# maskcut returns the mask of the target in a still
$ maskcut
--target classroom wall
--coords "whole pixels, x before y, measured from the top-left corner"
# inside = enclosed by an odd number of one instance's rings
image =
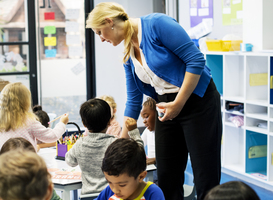
[[[114,47],[109,43],[105,42],[101,42],[100,38],[96,34],[95,39],[95,54],[96,76],[96,83],[97,97],[105,94],[113,96],[117,104],[117,120],[122,126],[126,100],[126,95],[125,74],[122,62],[124,45],[122,43],[115,47]],[[139,0],[135,1],[121,0],[116,0],[114,1],[122,5],[130,17],[139,17],[153,12],[153,0]],[[103,0],[94,0],[94,6],[100,2],[106,2]],[[140,117],[138,121],[138,126],[144,126]]]
[[[214,25],[212,31],[208,36],[209,37],[213,39],[221,39],[227,34],[233,34],[238,36],[241,37],[243,36],[242,32],[243,32],[242,24],[238,25],[223,26],[222,23],[222,1],[220,0],[214,0],[213,3],[213,15]],[[189,0],[177,0],[179,1],[178,10],[179,15],[178,20],[181,25],[186,31],[191,28],[190,25],[190,16],[189,12],[190,2]]]

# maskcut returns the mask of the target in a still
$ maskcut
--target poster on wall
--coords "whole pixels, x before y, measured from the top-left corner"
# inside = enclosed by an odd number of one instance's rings
[[[233,25],[242,24],[243,17],[243,13],[242,2],[244,0],[222,0],[222,22],[224,26],[229,25]]]
[[[200,23],[205,21],[208,22],[212,25],[213,21],[213,0],[190,0],[190,19],[191,27],[194,27]]]

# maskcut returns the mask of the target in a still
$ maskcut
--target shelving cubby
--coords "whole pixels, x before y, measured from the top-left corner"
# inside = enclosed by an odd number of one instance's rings
[[[273,191],[273,53],[237,52],[205,52],[206,64],[211,69],[212,77],[221,96],[222,114],[223,121],[222,156],[222,170],[231,175],[239,177],[245,181],[258,180],[252,183]],[[243,104],[244,110],[241,112],[226,109],[226,104],[228,101]],[[238,127],[228,119],[231,115],[243,117],[244,121],[244,125]]]

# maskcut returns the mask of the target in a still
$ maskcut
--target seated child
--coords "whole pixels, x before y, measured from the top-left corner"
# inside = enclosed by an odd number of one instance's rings
[[[112,110],[112,114],[109,127],[108,128],[106,132],[106,134],[110,134],[116,136],[114,137],[120,138],[121,131],[121,127],[117,120],[116,121],[116,116],[115,114],[117,110],[117,105],[113,97],[111,96],[105,95],[103,95],[99,97],[98,98],[103,100],[107,102],[111,108]]]
[[[108,184],[101,169],[101,165],[104,154],[107,148],[111,143],[117,139],[114,135],[105,134],[110,123],[111,117],[111,112],[109,104],[106,101],[96,98],[87,101],[81,105],[80,110],[80,114],[83,124],[89,130],[86,137],[81,137],[65,155],[65,160],[67,164],[73,167],[79,165],[81,169],[82,173],[82,187],[81,194],[86,194],[90,193],[99,192],[103,190]],[[142,141],[138,129],[133,130],[128,133],[131,138],[136,140],[141,143]],[[135,119],[130,119],[127,121],[134,120]]]
[[[27,140],[23,138],[19,137],[17,138],[11,138],[4,143],[0,151],[0,155],[6,152],[14,150],[21,150],[30,151],[36,153],[36,151],[32,144]],[[61,200],[61,199],[57,194],[55,190],[53,188],[53,192],[52,195],[51,200]]]
[[[18,81],[17,83],[10,83],[5,86],[1,93],[0,104],[1,109],[0,110],[0,148],[10,138],[18,137],[22,137],[28,140],[34,147],[37,152],[37,139],[43,142],[55,142],[62,136],[65,131],[66,125],[69,119],[68,114],[64,114],[60,119],[60,121],[53,129],[49,128],[45,128],[37,119],[37,116],[33,112],[31,108],[31,94],[28,88]]]
[[[110,124],[107,129],[106,134],[110,134],[116,136],[114,137],[120,138],[121,131],[121,127],[116,118],[115,114],[117,110],[117,105],[113,97],[111,96],[105,95],[103,95],[99,97],[98,98],[103,100],[107,102],[109,105],[111,109],[111,117]],[[88,132],[88,129],[86,129],[84,133],[84,136],[86,136]]]
[[[152,164],[156,164],[155,151],[155,124],[156,118],[155,120],[156,114],[156,101],[153,99],[149,97],[148,97],[146,101],[143,104],[141,112],[141,117],[143,118],[143,122],[146,127],[141,136],[142,139],[144,143],[144,147],[147,146],[147,161],[146,159],[147,165]],[[157,171],[156,169],[153,173],[153,178],[155,183],[157,183]]]
[[[33,107],[33,111],[36,116],[37,116],[42,125],[46,127],[47,128],[49,127],[49,123],[50,119],[47,113],[43,110],[42,111],[42,106],[38,105],[36,105]],[[41,142],[40,140],[37,140],[37,144],[39,147],[40,148],[52,147],[56,145],[56,142],[48,143]]]
[[[50,177],[51,177],[47,169],[47,167],[43,159],[34,152],[28,151],[13,150],[0,155],[0,200],[21,200],[23,199],[48,200],[51,198],[53,189],[53,184]]]
[[[260,200],[260,199],[256,193],[251,187],[244,183],[240,181],[230,181],[217,186],[216,186],[209,191],[204,200]]]
[[[159,187],[151,182],[144,182],[143,180],[147,174],[146,167],[146,157],[144,148],[135,141],[130,139],[120,138],[113,142],[107,149],[104,156],[101,168],[109,184],[109,186],[102,191],[97,198],[97,200],[116,200],[120,199],[127,200],[131,199],[138,200],[165,200],[163,193]]]

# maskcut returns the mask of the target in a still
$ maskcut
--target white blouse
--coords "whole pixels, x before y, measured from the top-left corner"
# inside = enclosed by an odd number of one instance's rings
[[[134,51],[134,49],[132,46],[130,55],[135,68],[135,72],[140,80],[145,83],[150,85],[156,89],[157,94],[162,95],[168,93],[174,93],[178,92],[180,88],[176,86],[171,84],[160,78],[155,74],[151,71],[147,64],[143,53],[141,49],[139,47],[141,58],[142,64],[136,59]],[[138,38],[139,44],[141,44],[142,32],[141,25],[141,21],[139,18],[138,25]]]

